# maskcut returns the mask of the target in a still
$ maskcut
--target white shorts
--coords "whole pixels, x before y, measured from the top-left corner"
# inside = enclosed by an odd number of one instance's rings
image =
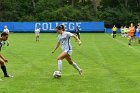
[[[39,36],[41,34],[35,34],[35,36]]]
[[[68,53],[67,54],[71,55],[72,54],[72,50],[65,50],[63,51]]]

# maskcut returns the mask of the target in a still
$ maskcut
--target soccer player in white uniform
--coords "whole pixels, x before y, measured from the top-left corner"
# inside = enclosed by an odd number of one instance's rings
[[[35,31],[36,41],[37,42],[38,41],[39,42],[40,29],[41,28],[36,27]]]
[[[77,64],[73,61],[71,57],[72,51],[72,47],[70,43],[70,37],[74,37],[78,42],[79,45],[81,45],[81,42],[78,38],[78,37],[73,34],[69,32],[65,32],[64,30],[64,26],[60,25],[61,26],[57,26],[56,29],[56,30],[59,35],[58,36],[58,40],[57,44],[55,48],[52,52],[52,53],[56,52],[54,51],[57,50],[57,49],[61,44],[62,52],[58,57],[57,59],[58,61],[58,70],[60,73],[61,75],[62,69],[62,60],[65,58],[69,63],[70,64],[78,71],[81,76],[82,74],[82,69],[79,68]]]
[[[9,30],[6,24],[4,27],[3,33],[4,32],[6,32],[9,36]],[[6,41],[3,41],[3,44],[5,44],[5,42],[6,42],[8,47],[9,45],[9,41],[8,40]]]
[[[6,24],[4,27],[4,28],[3,32],[7,32],[5,33],[9,34],[9,30]]]

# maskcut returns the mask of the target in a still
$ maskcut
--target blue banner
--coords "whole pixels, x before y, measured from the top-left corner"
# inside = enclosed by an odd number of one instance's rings
[[[65,26],[66,30],[67,31],[71,31],[71,32],[75,31],[77,25],[81,33],[82,32],[104,32],[104,22],[0,22],[0,31],[3,31],[5,25],[7,25],[9,30],[13,32],[34,32],[35,28],[38,26],[41,30],[41,32],[55,32],[56,25],[57,26],[61,24],[63,24]]]

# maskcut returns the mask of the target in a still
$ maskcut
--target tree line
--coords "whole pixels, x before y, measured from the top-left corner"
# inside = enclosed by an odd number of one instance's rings
[[[139,22],[140,22],[140,0],[0,0],[0,20],[1,22],[10,21],[21,21],[19,22],[26,21],[104,21],[106,25],[106,26],[110,26],[111,24],[122,25],[129,25],[132,21],[135,25],[136,24]]]

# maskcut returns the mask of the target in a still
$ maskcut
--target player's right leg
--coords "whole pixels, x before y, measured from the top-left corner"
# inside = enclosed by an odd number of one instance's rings
[[[117,33],[116,32],[115,30],[114,32],[114,38],[115,38]]]
[[[35,34],[36,40],[37,43],[38,41],[38,34]]]
[[[58,57],[57,59],[58,63],[58,71],[62,72],[62,61],[67,55],[67,53],[66,52],[62,52]]]
[[[37,35],[36,37],[36,43],[37,41]]]
[[[128,40],[129,40],[128,45],[131,45],[132,37],[130,36],[129,35]]]
[[[134,42],[136,42],[136,35],[134,35],[133,38]]]
[[[37,42],[39,42],[39,34],[37,34],[36,39]]]
[[[6,77],[14,77],[10,75],[7,73],[7,71],[6,67],[3,61],[1,59],[0,62],[1,68],[2,70],[5,78]]]
[[[80,41],[80,33],[78,33],[78,38]]]
[[[113,30],[113,34],[112,32],[113,35],[112,35],[114,39],[115,35]]]
[[[39,34],[38,36],[38,43],[39,41]]]
[[[7,72],[6,67],[3,61],[1,60],[0,59],[1,69],[3,71],[4,77],[8,75]]]

